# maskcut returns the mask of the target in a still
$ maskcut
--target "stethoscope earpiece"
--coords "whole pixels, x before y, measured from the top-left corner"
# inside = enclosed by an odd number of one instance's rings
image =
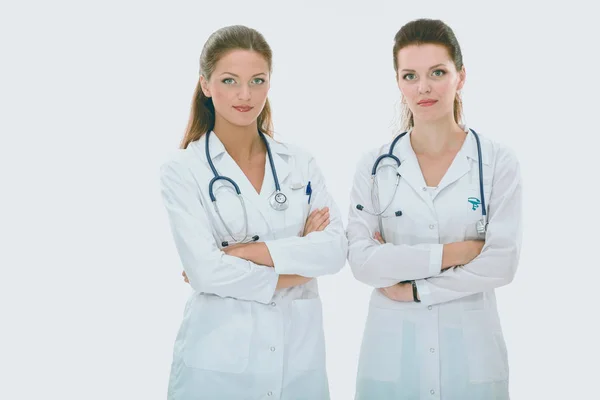
[[[222,247],[226,247],[229,246],[229,242],[227,241],[222,241],[221,245]],[[252,238],[252,241],[255,242],[259,240],[259,236],[258,235],[254,235]]]

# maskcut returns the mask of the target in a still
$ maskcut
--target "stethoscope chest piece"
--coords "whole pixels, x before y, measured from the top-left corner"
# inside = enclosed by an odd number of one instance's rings
[[[288,208],[289,204],[287,200],[288,200],[286,195],[280,191],[276,191],[270,198],[269,201],[272,208],[278,211],[282,211]]]
[[[487,229],[487,223],[483,217],[482,219],[478,220],[476,226],[477,232],[482,235],[486,233]]]

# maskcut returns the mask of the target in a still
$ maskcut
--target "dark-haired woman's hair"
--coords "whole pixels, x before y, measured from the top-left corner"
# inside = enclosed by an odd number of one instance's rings
[[[418,19],[405,24],[396,34],[394,39],[393,58],[394,69],[398,75],[398,52],[403,48],[411,45],[432,44],[443,45],[447,50],[456,67],[457,71],[461,71],[463,67],[463,60],[460,46],[452,29],[441,20],[427,19]],[[402,130],[408,130],[414,126],[414,119],[412,113],[407,105],[403,103]],[[454,103],[454,117],[456,122],[460,123],[462,119],[462,102],[458,93],[457,93]]]

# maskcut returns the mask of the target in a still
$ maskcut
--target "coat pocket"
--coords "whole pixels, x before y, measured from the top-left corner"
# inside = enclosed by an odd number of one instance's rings
[[[389,382],[393,382],[399,379],[401,372],[402,351],[403,337],[403,321],[397,310],[385,309],[371,306],[367,319],[361,347],[358,369],[358,379],[365,379]]]
[[[469,373],[469,379],[471,383],[493,382],[504,381],[508,379],[508,364],[507,353],[505,344],[501,329],[497,324],[492,323],[488,310],[474,310],[463,313],[463,326]]]
[[[320,297],[309,299],[300,299],[294,300],[291,304],[291,325],[289,347],[289,363],[290,369],[299,370],[325,370],[325,360],[326,362],[324,335],[322,317],[322,305]]]
[[[183,346],[183,357],[185,364],[189,367],[214,371],[237,373],[244,371],[248,364],[250,343],[252,332],[252,321],[250,309],[245,309],[251,305],[231,298],[222,298],[215,296],[200,296],[191,310],[189,323]]]

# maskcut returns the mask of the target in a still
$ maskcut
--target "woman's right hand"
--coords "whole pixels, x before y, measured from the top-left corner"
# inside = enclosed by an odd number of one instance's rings
[[[329,207],[325,207],[323,208],[314,210],[307,218],[302,236],[305,236],[312,232],[322,231],[329,225],[330,221]]]

